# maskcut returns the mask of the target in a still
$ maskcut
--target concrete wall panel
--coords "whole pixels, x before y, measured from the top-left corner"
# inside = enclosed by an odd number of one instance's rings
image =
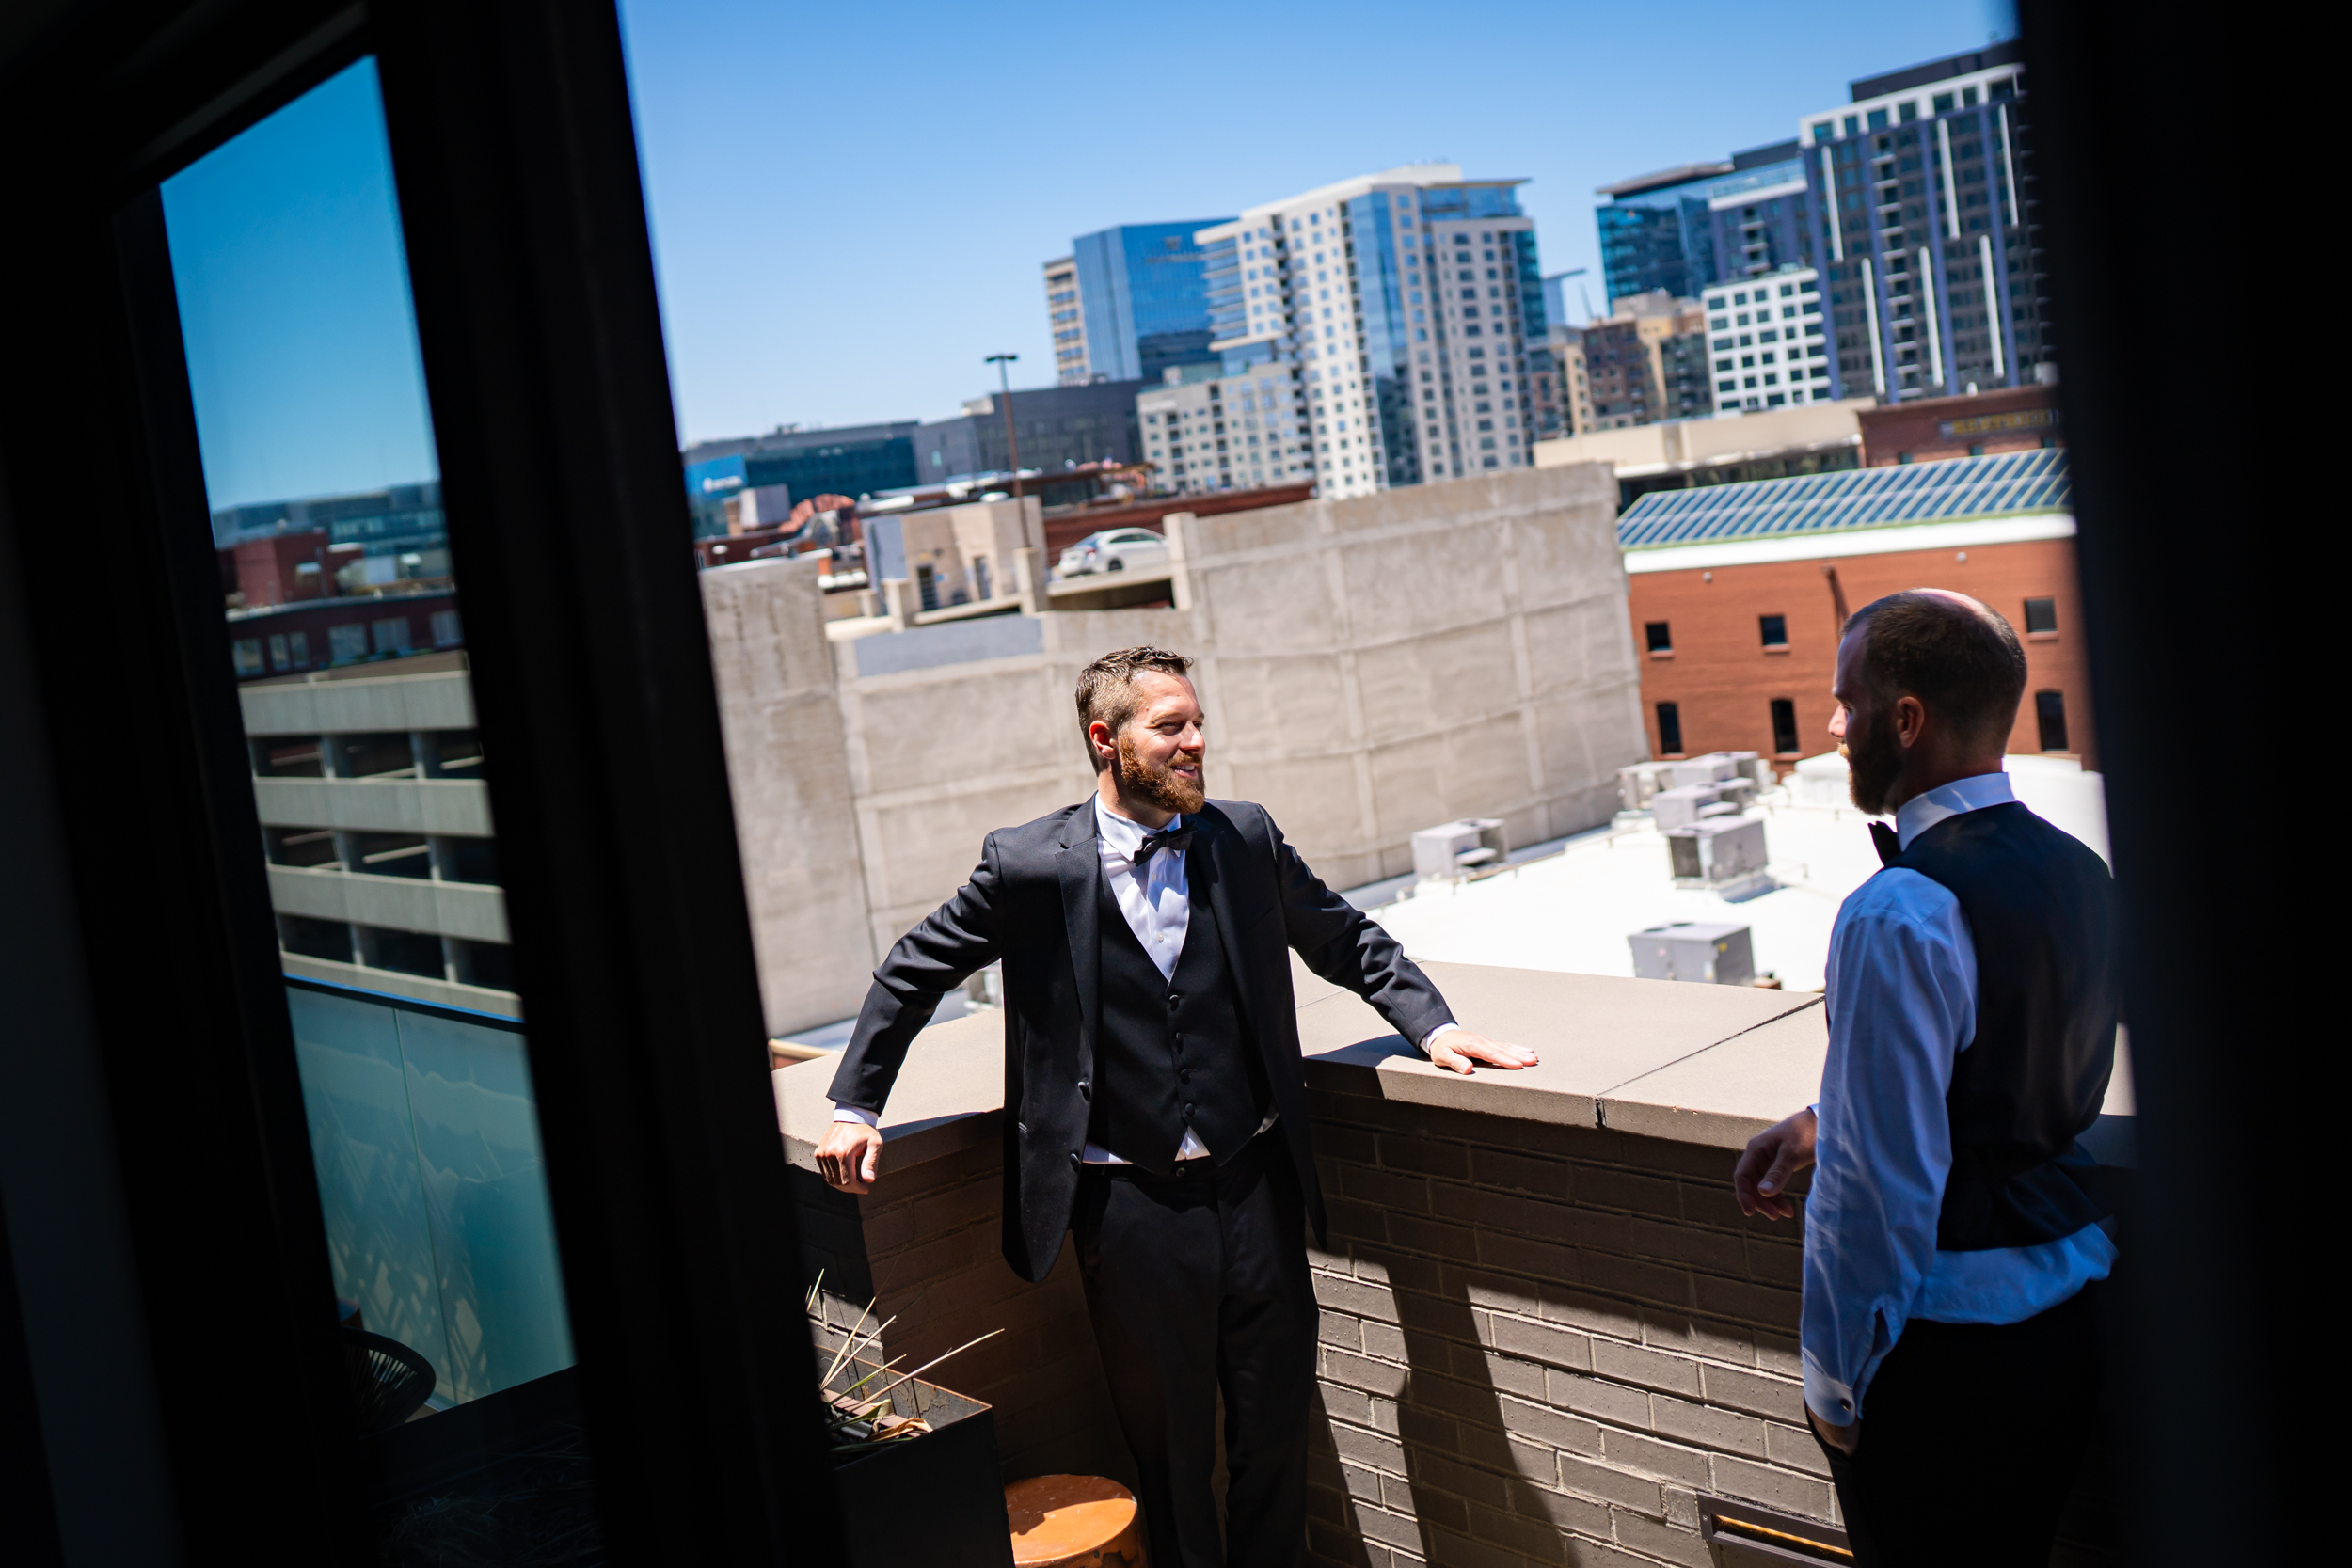
[[[1490,816],[1527,804],[1534,794],[1529,780],[1524,732],[1519,712],[1512,711],[1474,720],[1438,736],[1375,749],[1369,757],[1382,848],[1404,848],[1408,865],[1410,833],[1463,816]]]
[[[1530,612],[1524,621],[1532,689],[1538,695],[1592,685],[1612,686],[1638,678],[1627,655],[1628,632],[1622,598],[1611,595]]]
[[[1343,750],[1356,739],[1343,662],[1339,655],[1328,653],[1279,658],[1220,655],[1215,663],[1222,714],[1213,713],[1209,750],[1213,765],[1220,750],[1229,749],[1234,756]]]
[[[1220,653],[1281,655],[1327,652],[1348,641],[1349,621],[1320,551],[1253,559],[1246,563],[1193,567],[1195,603],[1208,606],[1205,635]]]
[[[1366,741],[1378,746],[1426,734],[1467,716],[1514,706],[1521,696],[1510,625],[1500,619],[1405,641],[1362,650],[1356,658]]]
[[[701,579],[724,734],[738,836],[759,968],[766,1024],[771,1034],[785,1034],[834,1021],[856,1011],[873,958],[856,820],[830,647],[824,638],[817,562],[776,561],[705,572]]]

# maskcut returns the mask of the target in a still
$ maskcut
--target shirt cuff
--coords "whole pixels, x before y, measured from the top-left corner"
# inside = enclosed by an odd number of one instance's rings
[[[1803,1392],[1804,1403],[1815,1416],[1827,1425],[1842,1428],[1851,1425],[1860,1416],[1851,1386],[1836,1379],[1820,1367],[1809,1351],[1802,1355]]]
[[[1459,1029],[1460,1025],[1454,1022],[1449,1021],[1436,1026],[1426,1033],[1418,1043],[1417,1048],[1426,1056],[1430,1044],[1447,1032]]]
[[[879,1114],[852,1106],[836,1104],[831,1119],[834,1122],[852,1122],[870,1128],[879,1128]]]

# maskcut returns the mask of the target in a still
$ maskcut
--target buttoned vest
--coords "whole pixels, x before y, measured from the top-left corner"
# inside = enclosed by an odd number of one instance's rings
[[[2095,1161],[2075,1140],[2096,1121],[2112,1071],[2117,1008],[2111,877],[2097,853],[2013,801],[1954,816],[1927,830],[1888,864],[1924,874],[1954,894],[1967,920],[1976,954],[1979,987],[1975,1040],[1958,1054],[1947,1101],[1953,1160],[1938,1221],[1938,1250],[1965,1251],[2034,1245],[2073,1234],[2106,1213],[2095,1194]]]
[[[1088,1139],[1154,1174],[1169,1175],[1187,1126],[1195,1132],[1218,1164],[1243,1148],[1263,1122],[1273,1100],[1261,1055],[1244,1022],[1237,990],[1216,921],[1204,899],[1193,902],[1183,949],[1172,976],[1164,977],[1137,940],[1109,889],[1107,873],[1098,879],[1102,1027],[1098,1039]]]

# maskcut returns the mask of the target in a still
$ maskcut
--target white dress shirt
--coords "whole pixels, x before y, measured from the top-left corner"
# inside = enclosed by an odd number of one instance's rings
[[[1818,1114],[1817,1165],[1805,1207],[1801,1340],[1804,1402],[1827,1423],[1841,1427],[1860,1418],[1867,1386],[1910,1320],[1994,1324],[2021,1322],[2064,1301],[2111,1271],[2118,1250],[2101,1225],[2032,1247],[1938,1252],[1935,1233],[1952,1158],[1947,1097],[1958,1053],[1974,1044],[1979,990],[1974,941],[1956,895],[1915,870],[1882,869],[1844,902],[1833,931],[1826,985],[1831,1032]],[[1912,799],[1897,814],[1897,835],[1904,847],[1947,817],[2014,800],[2007,774],[1996,772],[1959,780]]]
[[[1185,854],[1155,850],[1137,877],[1134,855],[1152,831],[1107,807],[1098,793],[1093,801],[1098,830],[1098,848],[1109,889],[1129,927],[1165,978],[1173,978],[1189,927],[1191,914]],[[1212,1153],[1189,1127],[1174,1156],[1180,1161],[1202,1158]],[[1131,1162],[1089,1141],[1081,1155],[1087,1164],[1123,1164]],[[833,1119],[879,1126],[878,1116],[856,1107],[836,1105]],[[1429,1041],[1458,1025],[1450,1022],[1433,1028],[1416,1046],[1425,1052]],[[1176,832],[1184,822],[1180,814],[1159,832]],[[1271,1110],[1258,1131],[1264,1132],[1277,1118]]]

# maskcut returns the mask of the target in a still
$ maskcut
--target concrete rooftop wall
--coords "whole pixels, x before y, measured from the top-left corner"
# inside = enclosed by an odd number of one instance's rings
[[[1174,608],[1055,612],[834,643],[829,675],[838,708],[825,722],[814,585],[755,566],[704,574],[771,1028],[802,1027],[851,1014],[873,960],[969,875],[986,833],[1078,800],[1092,787],[1072,698],[1079,668],[1106,650],[1150,641],[1190,655],[1209,719],[1211,794],[1263,801],[1327,882],[1349,887],[1409,870],[1409,833],[1461,816],[1503,817],[1514,843],[1538,842],[1603,822],[1614,807],[1615,768],[1646,755],[1609,470],[1591,465],[1425,485],[1373,497],[1170,519]],[[843,799],[855,825],[853,859],[839,855]],[[818,983],[829,963],[855,983]]]
[[[775,560],[709,570],[700,575],[727,755],[737,830],[769,1030],[781,1035],[854,1014],[873,963],[856,826],[834,684],[832,651],[824,636],[818,561]]]

